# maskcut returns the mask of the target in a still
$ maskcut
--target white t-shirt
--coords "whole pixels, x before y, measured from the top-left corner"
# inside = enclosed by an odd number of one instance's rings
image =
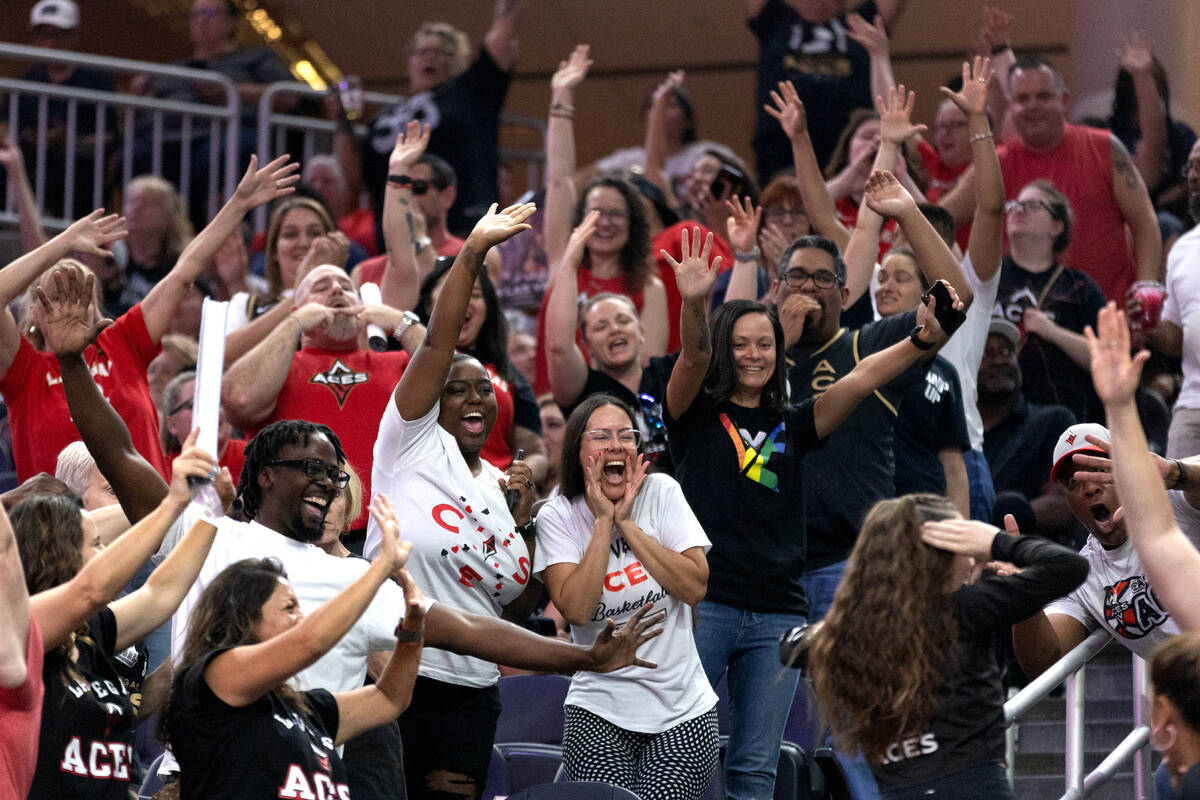
[[[959,377],[964,412],[972,450],[982,452],[984,435],[983,423],[977,407],[977,375],[986,345],[993,307],[995,303],[1000,279],[1000,269],[987,281],[980,281],[968,254],[962,259],[961,268],[974,299],[967,312],[965,321],[938,353],[953,365]]]
[[[606,674],[579,672],[574,675],[565,703],[586,709],[621,728],[642,733],[658,733],[707,712],[718,701],[706,677],[693,639],[691,607],[667,594],[641,562],[614,525],[602,595],[588,626],[571,626],[574,642],[590,647],[610,619],[620,627],[648,602],[655,602],[654,612],[667,610],[662,635],[642,646],[638,656],[658,665],[655,670],[632,665]],[[649,536],[669,550],[680,552],[699,546],[706,552],[712,547],[676,481],[663,474],[648,475],[631,509],[631,519]],[[555,563],[580,563],[591,539],[595,518],[582,496],[572,501],[561,495],[542,508],[537,519],[536,575]]]
[[[239,291],[230,298],[226,321],[226,335],[231,334],[244,327],[251,321],[248,310],[251,293],[247,291]],[[268,291],[267,283],[255,275],[249,275],[248,280],[254,293],[263,294]],[[288,289],[281,292],[282,302],[289,302],[295,291]]]
[[[386,494],[395,507],[401,536],[414,544],[406,567],[421,588],[451,606],[476,614],[499,617],[504,606],[522,593],[532,576],[529,553],[508,509],[497,479],[505,474],[484,460],[479,475],[473,476],[454,437],[438,424],[439,404],[419,420],[403,421],[394,401],[389,401],[382,417],[374,450],[372,492]],[[418,674],[440,681],[475,687],[492,686],[500,676],[496,664],[426,646]],[[363,552],[370,559],[379,552],[380,532],[373,518],[369,522]]]
[[[370,565],[360,558],[337,558],[312,545],[293,540],[256,522],[244,523],[227,518],[217,520],[218,532],[197,579],[172,619],[172,658],[177,659],[183,648],[189,616],[204,588],[226,567],[242,559],[274,557],[281,562],[306,616],[360,578]],[[394,629],[403,616],[405,605],[402,592],[397,584],[385,580],[364,613],[342,639],[318,661],[297,675],[299,687],[304,690],[320,688],[336,693],[354,690],[362,686],[366,672],[368,654],[373,651],[390,650],[395,646]],[[187,508],[171,532],[187,531],[202,513],[194,503]],[[165,551],[179,543],[176,535],[162,545]]]
[[[1102,626],[1124,646],[1145,659],[1156,645],[1180,631],[1151,590],[1131,540],[1114,549],[1106,549],[1092,535],[1080,552],[1090,563],[1089,574],[1083,584],[1067,595],[1044,607],[1045,615],[1064,614],[1078,620],[1090,632]]]
[[[1200,409],[1200,225],[1179,237],[1169,253],[1166,269],[1166,296],[1163,306],[1161,319],[1177,326],[1183,331],[1182,356],[1183,383],[1175,408]]]

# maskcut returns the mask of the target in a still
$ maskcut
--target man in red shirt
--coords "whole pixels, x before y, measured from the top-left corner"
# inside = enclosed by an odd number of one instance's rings
[[[1007,200],[1014,199],[1024,186],[1037,179],[1049,179],[1068,198],[1074,215],[1074,229],[1071,244],[1063,255],[1061,263],[1092,275],[1108,298],[1123,303],[1125,292],[1135,280],[1160,280],[1161,239],[1152,205],[1144,182],[1124,145],[1107,131],[1068,124],[1065,109],[1070,96],[1060,75],[1044,60],[1021,58],[1010,68],[1010,107],[1012,120],[1018,136],[998,149]],[[966,172],[956,188],[940,201],[960,223],[969,219],[974,205],[973,171]]]
[[[232,365],[224,377],[222,401],[231,424],[243,428],[248,439],[269,423],[282,419],[302,419],[328,425],[342,440],[347,457],[364,482],[363,505],[351,529],[365,529],[375,435],[384,410],[412,352],[424,337],[424,328],[402,312],[383,305],[362,306],[348,275],[339,267],[324,264],[308,274],[293,295],[293,312],[262,342]],[[374,352],[359,346],[360,329],[371,322],[396,337],[407,352]]]

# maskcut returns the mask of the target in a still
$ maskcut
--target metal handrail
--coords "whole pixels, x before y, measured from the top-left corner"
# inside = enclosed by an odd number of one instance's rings
[[[1061,683],[1066,682],[1066,706],[1065,793],[1059,800],[1075,800],[1086,797],[1114,775],[1119,766],[1149,743],[1149,728],[1145,723],[1144,699],[1146,684],[1145,663],[1135,657],[1133,703],[1135,727],[1094,770],[1084,775],[1084,728],[1085,666],[1112,641],[1111,633],[1099,628],[1004,704],[1004,723],[1010,727]],[[1146,774],[1148,767],[1144,754],[1135,762],[1135,793],[1139,800],[1146,797]],[[1007,758],[1011,769],[1014,752],[1014,737],[1007,736]]]
[[[223,93],[223,102],[212,104],[160,99],[117,92],[107,92],[11,78],[0,78],[0,88],[10,92],[7,120],[11,131],[19,130],[18,95],[32,96],[38,103],[37,157],[32,172],[36,197],[43,198],[47,155],[45,114],[48,98],[62,99],[68,102],[65,159],[64,213],[69,218],[74,189],[73,175],[78,155],[75,150],[76,139],[77,105],[82,102],[96,105],[97,137],[94,150],[96,162],[92,205],[102,205],[103,139],[106,135],[105,114],[110,108],[124,111],[123,129],[120,121],[116,133],[123,136],[123,183],[132,178],[134,111],[153,111],[151,142],[153,171],[157,173],[161,164],[163,137],[163,114],[180,116],[181,164],[181,192],[185,194],[190,180],[188,169],[193,118],[198,118],[208,126],[210,135],[224,138],[224,157],[218,157],[218,148],[212,148],[208,205],[212,211],[223,190],[215,178],[221,176],[225,195],[232,193],[240,173],[238,150],[241,104],[236,85],[229,77],[218,72],[77,52],[34,47],[15,43],[0,42],[0,59],[85,66],[114,73],[139,74],[184,80],[216,86]],[[50,225],[68,224],[70,219],[49,217],[44,221]],[[0,213],[0,219],[16,219],[12,213]]]

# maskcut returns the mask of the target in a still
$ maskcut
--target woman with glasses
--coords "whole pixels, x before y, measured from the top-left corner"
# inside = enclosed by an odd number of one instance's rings
[[[557,609],[571,625],[575,642],[587,645],[611,624],[622,625],[650,601],[667,612],[663,635],[646,648],[644,658],[659,665],[655,670],[634,666],[608,674],[576,673],[566,698],[563,740],[565,770],[569,780],[601,781],[625,787],[644,800],[694,800],[702,795],[718,762],[716,696],[707,682],[692,633],[692,607],[703,598],[707,586],[709,541],[674,479],[662,474],[646,475],[647,463],[637,450],[642,435],[634,426],[633,410],[612,395],[596,394],[579,403],[567,422],[561,457],[561,493],[540,511],[534,572],[542,578]]]
[[[945,338],[929,306],[920,306],[911,336],[862,359],[851,371],[814,398],[797,405],[789,405],[783,328],[772,310],[753,300],[732,300],[719,307],[709,327],[706,301],[721,263],[710,259],[712,234],[702,243],[696,229],[681,261],[671,260],[684,303],[681,315],[682,348],[666,389],[666,412],[677,476],[686,498],[713,544],[707,593],[697,608],[696,644],[710,684],[715,685],[727,671],[732,714],[728,754],[725,760],[726,790],[731,797],[772,797],[779,746],[799,678],[779,666],[777,642],[783,631],[804,623],[809,606],[802,584],[807,548],[804,507],[803,456],[829,434],[864,400]],[[825,267],[812,272],[796,267],[786,277],[802,285],[811,280],[819,286],[836,282],[832,258],[819,251]],[[963,306],[950,288],[955,307]]]
[[[415,579],[442,603],[464,611],[517,621],[526,619],[538,597],[531,578],[533,475],[524,461],[513,462],[506,475],[480,455],[497,419],[497,400],[490,375],[478,358],[455,352],[487,250],[526,229],[535,207],[528,204],[490,213],[478,222],[444,279],[430,315],[427,333],[401,378],[379,424],[371,483],[372,491],[394,498],[399,518],[406,520],[405,534],[414,544],[408,567]],[[409,797],[478,796],[483,787],[499,713],[498,670],[494,663],[436,648],[425,649],[410,709],[400,720]],[[370,522],[363,553],[373,558],[380,548],[380,527]]]
[[[193,404],[196,373],[190,369],[177,375],[163,388],[160,434],[163,451],[167,458],[173,459],[180,451],[181,443],[193,426]],[[217,457],[220,467],[227,468],[232,482],[240,475],[244,459],[244,452],[247,443],[245,439],[232,437],[232,427],[222,411],[219,420],[217,440]]]
[[[1072,216],[1066,197],[1049,181],[1039,180],[1028,184],[1005,206],[1010,255],[1003,259],[997,297],[1000,314],[1021,328],[1023,337],[1019,360],[1025,395],[1031,402],[1062,405],[1072,410],[1079,421],[1102,421],[1102,412],[1094,400],[1088,379],[1089,357],[1083,333],[1085,326],[1095,325],[1097,312],[1105,306],[1105,298],[1096,281],[1084,272],[1061,265],[1057,260],[1070,243]]]

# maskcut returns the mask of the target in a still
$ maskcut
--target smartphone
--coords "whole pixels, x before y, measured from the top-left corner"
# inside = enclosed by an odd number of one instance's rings
[[[710,186],[710,192],[713,198],[718,200],[726,198],[739,191],[745,184],[745,174],[737,168],[724,163]]]
[[[935,317],[947,336],[952,335],[965,321],[966,313],[959,309],[954,308],[951,297],[945,283],[939,280],[935,282],[922,296],[922,303],[927,305],[931,296],[936,299]]]

